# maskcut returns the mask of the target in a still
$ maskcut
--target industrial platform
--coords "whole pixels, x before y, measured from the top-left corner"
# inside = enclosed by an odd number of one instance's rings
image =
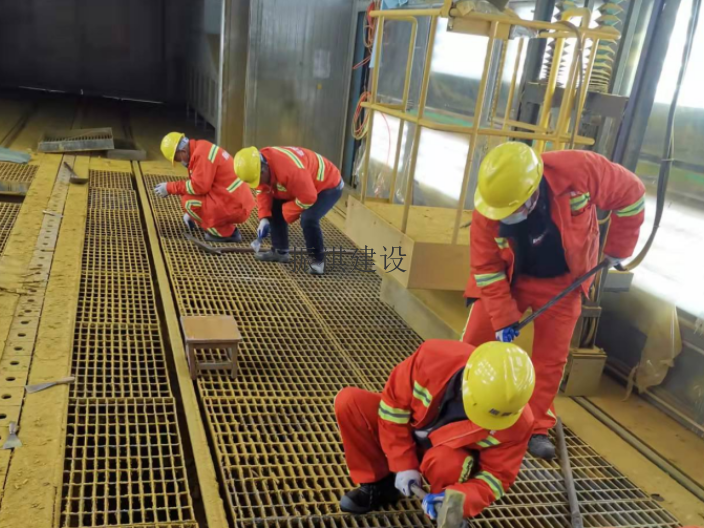
[[[0,452],[3,489],[0,505],[0,526],[191,528],[198,526],[252,528],[407,528],[432,525],[416,501],[404,500],[387,510],[364,516],[342,515],[336,503],[350,486],[333,410],[334,394],[349,384],[380,392],[391,369],[416,349],[422,340],[379,296],[381,277],[355,268],[355,259],[347,257],[323,277],[312,277],[293,265],[259,263],[247,254],[209,255],[184,238],[189,234],[177,198],[158,199],[151,190],[158,183],[186,176],[180,167],[173,168],[158,154],[158,141],[169,129],[182,127],[192,137],[207,135],[162,109],[142,105],[48,97],[33,102],[0,101],[8,109],[0,124],[0,144],[18,150],[33,149],[32,163],[24,167],[0,163],[0,180],[31,183],[26,196],[0,205],[0,343],[4,350],[0,362],[0,442],[5,440],[9,420],[19,421],[22,449]],[[687,499],[675,498],[676,485],[656,496],[619,468],[620,460],[599,452],[576,433],[596,426],[561,402],[558,407],[570,429],[567,440],[586,527],[673,527],[704,522],[703,510]],[[517,483],[503,499],[469,522],[470,527],[553,528],[570,526],[570,514],[560,466],[527,457]],[[233,382],[226,371],[206,373],[194,383],[189,376],[178,320],[181,315],[233,315],[242,331],[238,377]],[[134,139],[149,153],[148,162],[128,162],[81,155],[36,154],[36,141],[46,128],[112,126],[116,137]],[[354,249],[354,243],[328,219],[324,223],[326,245]],[[24,395],[23,386],[57,379],[74,375],[74,383]],[[62,161],[90,181],[85,186],[69,184]],[[242,228],[245,246],[256,236],[255,215]],[[640,483],[658,473],[651,467],[634,476]],[[293,227],[292,245],[303,246],[300,227]]]

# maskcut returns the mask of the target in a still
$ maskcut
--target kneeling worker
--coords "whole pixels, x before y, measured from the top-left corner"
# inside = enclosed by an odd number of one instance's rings
[[[163,199],[170,195],[179,195],[185,212],[184,221],[189,229],[197,225],[206,231],[205,239],[214,242],[239,242],[243,239],[237,226],[247,220],[255,204],[251,191],[235,174],[233,158],[227,151],[205,140],[189,140],[183,133],[171,132],[162,139],[161,150],[165,158],[173,163],[178,160],[189,169],[189,179],[178,181],[158,184],[153,191]]]
[[[398,491],[407,496],[412,494],[411,485],[422,486],[421,474],[429,482],[431,492],[423,501],[423,510],[435,520],[440,503],[450,494],[460,494],[465,517],[476,516],[486,507],[503,496],[517,476],[532,432],[533,418],[528,402],[533,391],[535,380],[533,366],[527,354],[517,346],[509,343],[491,342],[476,348],[461,342],[442,340],[428,340],[411,356],[394,368],[382,393],[377,394],[351,387],[343,389],[335,398],[335,411],[351,477],[360,487],[347,493],[339,504],[343,511],[357,514],[366,513],[394,500]]]
[[[273,250],[256,254],[255,258],[261,261],[290,262],[288,232],[288,225],[300,218],[307,249],[311,258],[309,274],[323,275],[325,250],[320,221],[339,199],[344,185],[339,170],[327,159],[308,149],[296,147],[269,147],[258,150],[253,146],[239,151],[235,156],[235,170],[239,178],[256,190],[258,211],[260,221],[257,233],[260,239],[266,238],[271,230]]]

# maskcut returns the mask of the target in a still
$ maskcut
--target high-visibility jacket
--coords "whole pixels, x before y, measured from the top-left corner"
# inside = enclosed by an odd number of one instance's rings
[[[462,342],[445,340],[428,340],[412,355],[394,368],[382,393],[379,411],[379,432],[382,448],[388,459],[389,469],[393,472],[419,468],[418,450],[412,431],[426,428],[437,418],[442,400],[450,380],[466,363],[475,347]],[[432,431],[428,437],[433,447],[444,446],[455,449],[461,448],[478,451],[478,471],[469,480],[447,487],[465,494],[465,515],[474,516],[503,495],[513,483],[519,471],[533,429],[533,414],[527,405],[519,419],[511,428],[492,432],[482,428],[467,419],[445,425]]]
[[[189,169],[189,179],[167,183],[168,194],[193,196],[184,202],[184,208],[206,229],[223,225],[240,224],[246,221],[254,207],[255,201],[248,186],[235,175],[233,158],[227,151],[205,140],[189,140],[190,154]]]
[[[633,253],[644,218],[645,187],[635,174],[594,152],[569,150],[543,153],[544,177],[548,183],[551,217],[560,233],[570,276],[574,280],[597,264],[599,245],[599,232],[596,208],[612,212],[610,228],[604,251],[609,256],[627,258]],[[511,295],[510,286],[514,271],[514,256],[510,240],[499,236],[500,222],[488,219],[474,210],[470,230],[470,276],[465,292],[465,298],[482,298],[495,331],[519,321],[522,315]],[[592,281],[588,280],[582,284],[583,293],[588,294]]]
[[[287,223],[293,223],[298,219],[303,211],[309,208],[316,202],[318,194],[322,191],[336,187],[341,182],[341,176],[337,167],[324,157],[308,149],[296,147],[266,147],[260,151],[269,166],[271,177],[270,185],[260,185],[256,191],[257,196],[258,214],[260,219],[270,217],[272,213],[272,203],[274,199],[286,201],[282,208],[284,218]]]

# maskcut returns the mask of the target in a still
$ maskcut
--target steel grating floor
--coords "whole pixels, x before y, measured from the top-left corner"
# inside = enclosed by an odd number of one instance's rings
[[[170,385],[156,307],[157,303],[137,199],[130,173],[90,171],[89,204],[72,360],[72,374],[76,379],[71,388],[68,416],[61,512],[61,527],[144,526],[154,528],[197,528],[188,486],[183,451],[176,419],[176,409]]]
[[[8,203],[0,202],[0,254],[2,254],[9,235],[19,213],[21,206],[19,203]]]
[[[178,310],[183,315],[233,314],[243,334],[238,378],[232,381],[226,373],[210,372],[198,379],[197,387],[211,435],[223,485],[237,528],[398,528],[431,526],[417,501],[405,500],[387,511],[361,516],[342,515],[337,506],[338,497],[352,486],[347,473],[333,411],[333,397],[343,386],[354,385],[380,392],[391,369],[416,349],[421,340],[396,313],[379,300],[380,279],[376,274],[336,269],[322,278],[310,276],[287,265],[258,263],[249,255],[207,255],[186,240],[178,198],[159,199],[149,195]],[[679,527],[679,522],[569,430],[567,440],[586,527]],[[472,527],[545,528],[570,526],[569,510],[560,466],[527,456],[516,484],[503,499],[469,522]],[[327,246],[354,247],[351,241],[327,221],[322,222]],[[246,245],[255,235],[257,222],[255,213],[242,228]],[[303,247],[303,237],[298,223],[291,231],[291,246]],[[173,178],[152,174],[145,176],[146,189]]]

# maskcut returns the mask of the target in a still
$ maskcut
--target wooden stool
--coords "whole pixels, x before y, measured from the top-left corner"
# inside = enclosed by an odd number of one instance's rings
[[[230,316],[181,316],[181,323],[185,339],[185,345],[191,378],[195,380],[199,372],[205,370],[213,370],[231,368],[231,377],[235,379],[237,372],[237,360],[238,346],[241,336],[234,318]],[[225,349],[229,355],[229,362],[197,362],[195,352],[196,348],[213,350],[218,349]]]

